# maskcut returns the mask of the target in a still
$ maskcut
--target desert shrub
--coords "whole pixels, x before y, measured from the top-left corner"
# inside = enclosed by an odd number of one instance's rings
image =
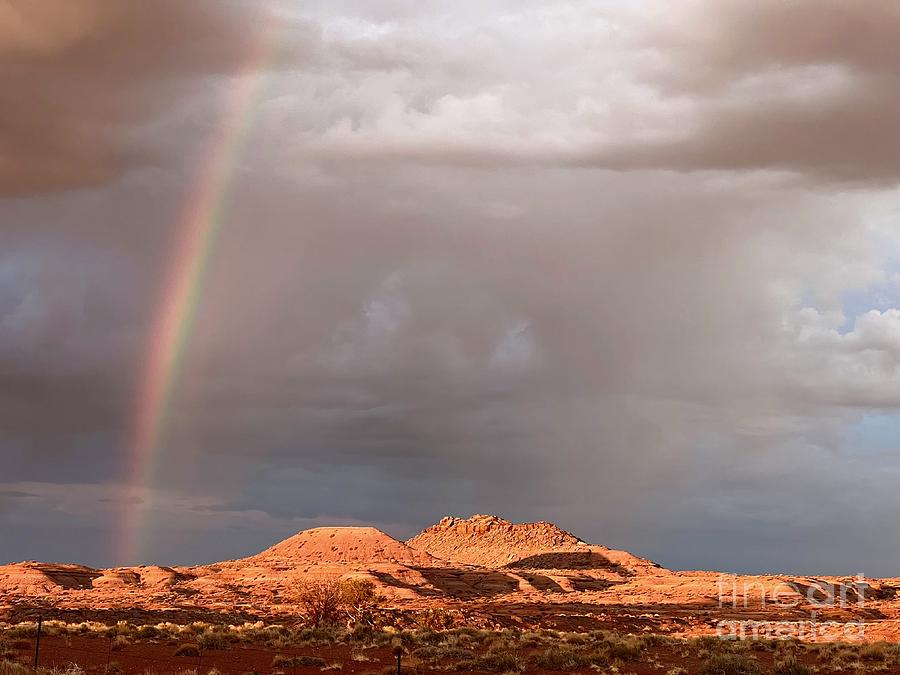
[[[412,655],[423,660],[427,660],[431,661],[449,659],[470,659],[475,658],[475,653],[471,650],[456,646],[444,645],[427,645],[413,650]]]
[[[10,639],[35,637],[37,633],[37,625],[34,623],[21,623],[7,629],[6,636]]]
[[[371,581],[366,579],[350,579],[340,582],[339,589],[340,593],[339,602],[351,625],[374,625],[374,613],[378,606],[380,599],[376,592],[375,584]]]
[[[484,646],[485,651],[498,652],[516,650],[519,646],[518,641],[498,634],[495,638],[488,640]]]
[[[122,675],[124,672],[122,667],[119,663],[115,661],[111,661],[107,666],[105,671],[107,675]]]
[[[474,651],[458,646],[442,645],[437,647],[439,651],[436,657],[438,659],[461,659],[474,658]]]
[[[801,663],[794,657],[789,657],[775,662],[771,675],[812,675],[814,671],[809,667]]]
[[[130,644],[130,640],[126,636],[122,635],[118,635],[111,640],[110,649],[113,651],[119,651],[121,650]]]
[[[848,651],[837,651],[825,660],[827,668],[833,671],[841,671],[851,669],[857,669],[857,667],[861,669],[863,664],[857,660],[854,654]]]
[[[718,653],[710,656],[703,665],[701,669],[701,675],[761,675],[761,669],[756,661],[745,656],[733,654]]]
[[[412,645],[436,645],[443,642],[444,636],[440,633],[427,628],[422,628],[412,631],[403,631],[400,638]]]
[[[518,672],[523,670],[516,653],[510,651],[496,650],[490,650],[484,654],[471,659],[461,661],[455,664],[455,670],[459,672],[471,670],[482,670],[492,672]]]
[[[34,675],[84,675],[84,669],[76,663],[70,663],[65,666],[55,666],[50,668],[46,667],[40,667],[36,670],[28,669],[28,672]]]
[[[138,628],[136,632],[136,636],[140,639],[152,639],[156,638],[160,636],[160,630],[156,626],[150,625],[143,625]]]
[[[415,617],[416,624],[421,628],[436,631],[445,630],[453,627],[455,622],[452,614],[443,608],[430,608],[417,613]]]
[[[452,634],[459,635],[463,635],[471,637],[477,637],[485,634],[490,632],[479,629],[471,626],[459,626],[451,630]]]
[[[325,664],[324,659],[319,657],[304,655],[295,657],[298,666],[314,666],[319,667]]]
[[[356,624],[350,631],[347,637],[352,642],[360,643],[373,641],[376,632],[372,625]]]
[[[639,638],[629,637],[621,637],[610,635],[605,639],[600,647],[601,651],[605,652],[610,659],[620,659],[626,661],[635,660],[639,658],[643,649],[643,644]]]
[[[704,635],[691,640],[692,645],[698,650],[705,650],[711,652],[718,651],[726,642],[720,637],[709,635]]]
[[[376,646],[381,647],[389,646],[393,640],[395,633],[383,630],[381,631],[375,631],[371,638],[370,643]]]
[[[588,644],[591,640],[590,636],[582,633],[569,632],[562,635],[561,638],[564,642],[571,644],[580,645]]]
[[[297,601],[304,619],[309,625],[316,627],[335,624],[341,616],[342,596],[342,588],[340,582],[330,581],[321,581],[309,580],[300,583],[297,592]]]
[[[667,636],[659,634],[650,634],[648,635],[644,635],[639,638],[641,643],[645,647],[653,647],[668,646],[673,643],[673,639]]]
[[[760,652],[771,651],[775,651],[777,647],[774,640],[756,639],[747,641],[751,650]]]
[[[439,658],[440,648],[433,645],[425,645],[417,648],[411,652],[414,657],[426,660],[433,660]]]
[[[312,580],[301,583],[297,589],[297,602],[301,609],[301,613],[307,624],[316,627],[336,624],[341,618],[346,618],[349,626],[365,625],[374,627],[377,608],[382,598],[377,595],[374,583],[365,579],[351,579],[340,581],[323,580],[317,581]]]
[[[272,666],[274,668],[289,668],[293,667],[293,657],[278,654],[273,657]]]
[[[859,649],[859,658],[864,661],[873,662],[878,662],[886,660],[888,655],[888,651],[887,646],[883,643],[872,643],[865,645]]]
[[[200,649],[198,645],[194,643],[185,643],[178,647],[174,654],[177,657],[200,657]]]
[[[208,631],[200,635],[197,640],[200,647],[204,650],[218,650],[225,649],[229,642],[228,636],[223,632],[213,630],[215,631]]]
[[[293,656],[283,655],[276,655],[273,659],[272,668],[316,667],[321,667],[326,665],[325,659],[319,657],[304,655]]]
[[[571,648],[563,646],[555,646],[549,648],[538,654],[532,657],[531,661],[540,669],[564,671],[580,669],[592,665],[592,660],[589,655]]]
[[[342,640],[346,634],[343,629],[332,625],[327,626],[309,627],[302,629],[295,634],[294,639],[302,645],[331,644]]]
[[[689,675],[689,671],[682,667],[673,667],[667,671],[667,675]]]
[[[136,632],[136,628],[126,621],[119,621],[113,626],[108,627],[106,631],[107,636],[111,637],[122,636],[133,636]]]
[[[527,648],[534,648],[543,645],[546,641],[544,636],[541,633],[533,631],[524,631],[520,638],[520,646]]]
[[[391,643],[394,644],[399,639],[404,647],[413,648],[419,645],[421,641],[420,636],[422,634],[417,631],[401,630],[401,631],[394,633],[391,638]]]

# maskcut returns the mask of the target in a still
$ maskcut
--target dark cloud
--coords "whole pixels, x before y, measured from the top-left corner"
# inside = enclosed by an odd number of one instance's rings
[[[193,78],[237,69],[247,59],[264,16],[234,2],[161,0],[149,3],[138,0],[77,0],[61,3],[51,0],[9,0],[0,7],[0,58],[4,64],[0,78],[0,194],[17,195],[107,183],[127,166],[146,160],[152,151],[134,142],[134,126],[171,107]]]
[[[866,0],[849,5],[841,3],[822,3],[806,0],[788,3],[766,0],[756,3],[744,3],[734,0],[713,4],[695,0],[676,7],[665,8],[651,19],[654,27],[643,36],[645,45],[673,57],[667,79],[659,84],[669,89],[706,90],[731,86],[737,80],[762,73],[769,69],[790,69],[809,66],[827,66],[842,67],[861,75],[896,75],[900,69],[896,58],[900,33],[900,9],[890,4]]]
[[[107,564],[121,505],[140,503],[149,511],[148,556],[159,562],[203,562],[246,554],[312,524],[371,522],[403,537],[445,514],[495,511],[513,519],[553,519],[584,537],[688,567],[796,568],[821,559],[815,571],[853,571],[851,551],[829,556],[824,521],[867,524],[853,534],[862,570],[871,574],[897,507],[888,477],[857,482],[867,452],[886,451],[869,415],[900,407],[893,256],[895,195],[890,140],[870,140],[888,124],[871,97],[894,98],[896,87],[865,88],[866,82],[890,80],[888,16],[869,3],[850,13],[859,38],[833,45],[838,7],[794,2],[786,24],[811,28],[804,40],[781,44],[780,4],[710,4],[622,11],[615,3],[460,3],[451,13],[436,3],[75,3],[42,31],[5,29],[1,43],[44,107],[21,104],[15,143],[35,146],[16,197],[0,202],[0,414],[3,492],[40,495],[30,510],[15,499],[0,500],[0,558],[57,557]],[[264,11],[276,18],[278,62],[268,68],[217,197],[218,228],[191,338],[176,373],[152,486],[123,486],[137,382],[176,238],[204,167],[201,149],[221,132],[223,96],[239,71],[253,36],[240,23]],[[843,315],[848,290],[864,298],[876,286],[890,296],[875,312]],[[49,543],[23,539],[28,531],[47,533],[60,524],[84,536]],[[88,103],[70,114],[71,91],[79,81]],[[82,129],[94,134],[86,145],[55,145]],[[131,147],[158,157],[150,165],[121,154]],[[854,193],[831,189],[845,179],[870,186]],[[41,172],[48,163],[67,168],[54,177]],[[890,453],[877,458],[890,476]]]
[[[900,177],[900,147],[893,113],[900,103],[896,82],[900,71],[900,10],[892,4],[866,0],[855,4],[765,0],[761,2],[691,2],[653,16],[654,29],[640,36],[643,46],[659,54],[647,75],[664,98],[685,102],[694,109],[689,123],[653,139],[614,144],[596,155],[597,164],[622,168],[650,167],[683,170],[758,170],[791,171],[832,182],[895,185]]]
[[[0,492],[0,499],[18,499],[36,497],[38,495],[31,493],[13,490],[4,490]]]

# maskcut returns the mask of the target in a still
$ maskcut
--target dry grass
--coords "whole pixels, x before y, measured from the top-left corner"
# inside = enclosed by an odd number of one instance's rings
[[[6,660],[0,661],[0,675],[32,675],[31,669],[17,662]]]
[[[520,672],[525,669],[518,653],[509,650],[495,649],[491,649],[481,655],[469,660],[458,661],[455,665],[456,672],[463,672],[472,670],[504,673],[505,672]]]
[[[208,650],[223,650],[232,647],[263,645],[272,652],[314,651],[324,646],[346,648],[348,662],[372,661],[372,669],[378,671],[384,663],[384,654],[364,653],[370,649],[383,649],[399,638],[406,654],[403,666],[415,668],[419,662],[433,669],[503,673],[591,670],[622,673],[650,669],[665,675],[686,675],[670,658],[703,659],[702,675],[759,675],[763,670],[759,661],[767,664],[765,672],[774,675],[808,675],[812,673],[897,671],[900,666],[900,645],[889,643],[834,643],[818,645],[789,640],[724,640],[711,636],[685,640],[656,635],[629,635],[603,630],[582,633],[551,630],[486,630],[468,626],[441,628],[442,619],[415,622],[415,614],[394,619],[406,629],[359,622],[353,630],[335,625],[293,626],[256,622],[217,624],[208,622],[137,624],[121,621],[112,625],[95,622],[44,622],[44,628],[67,640],[72,636],[109,635],[113,651],[141,641],[170,644],[176,656],[194,658]],[[0,675],[34,675],[28,667],[15,661],[30,661],[29,652],[34,649],[35,623],[27,622],[14,625],[0,624]],[[274,656],[273,669],[301,666],[337,670],[338,664],[315,657]],[[38,675],[66,675],[64,670],[39,669]],[[365,607],[365,593],[363,588],[355,606]],[[109,675],[121,675],[113,664]],[[202,670],[199,675],[219,675]],[[169,675],[166,670],[151,675]]]
[[[776,661],[772,671],[772,675],[813,675],[814,672],[812,668],[798,661],[795,657],[791,656],[783,660]]]
[[[553,646],[530,658],[529,663],[543,670],[568,671],[586,668],[595,665],[605,665],[609,662],[605,655],[598,653],[587,653],[582,650],[577,650],[567,646]]]
[[[703,665],[701,671],[701,675],[761,675],[762,671],[758,662],[748,657],[739,654],[721,653],[717,653],[710,656]]]

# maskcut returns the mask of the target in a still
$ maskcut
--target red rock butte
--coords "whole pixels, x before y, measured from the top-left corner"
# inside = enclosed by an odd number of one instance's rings
[[[387,610],[416,612],[437,607],[450,609],[476,625],[580,629],[611,628],[691,635],[714,633],[717,620],[770,616],[798,618],[814,610],[823,621],[867,619],[866,639],[898,639],[900,632],[900,579],[867,580],[862,588],[856,578],[773,575],[738,576],[706,572],[675,572],[627,552],[587,543],[549,521],[516,524],[494,515],[475,515],[468,518],[447,517],[403,543],[373,527],[320,527],[300,532],[259,553],[245,558],[191,567],[140,566],[99,569],[73,564],[29,562],[0,566],[0,621],[14,621],[40,614],[105,620],[184,621],[217,617],[228,622],[252,620],[291,621],[299,615],[299,590],[307,579],[366,579],[375,584]],[[850,605],[813,605],[811,597],[850,597]],[[854,604],[856,599],[861,588],[866,604]],[[730,595],[721,603],[723,589]]]
[[[397,563],[407,565],[433,565],[438,563],[429,553],[412,548],[373,527],[320,527],[299,532],[299,533],[246,560],[259,563],[267,561],[319,563]]]

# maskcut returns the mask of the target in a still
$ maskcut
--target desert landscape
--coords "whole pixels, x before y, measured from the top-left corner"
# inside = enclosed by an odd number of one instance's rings
[[[708,571],[672,571],[628,552],[590,544],[548,522],[515,524],[494,515],[475,515],[468,518],[447,517],[403,543],[372,527],[321,527],[303,531],[251,557],[192,567],[141,566],[100,569],[65,563],[24,562],[0,567],[0,628],[11,635],[36,637],[36,619],[46,622],[45,659],[74,661],[65,646],[81,640],[80,652],[91,654],[91,639],[111,640],[106,652],[94,643],[95,660],[104,667],[115,640],[120,640],[116,663],[126,658],[131,636],[150,638],[173,633],[179,646],[199,625],[199,641],[211,645],[206,667],[216,664],[215,650],[248,638],[202,638],[208,632],[246,631],[261,641],[262,661],[273,634],[280,648],[293,645],[284,637],[308,631],[293,641],[315,649],[301,657],[349,659],[351,646],[333,642],[341,630],[375,650],[376,658],[391,660],[390,640],[397,635],[414,649],[405,649],[423,673],[430,669],[416,652],[424,630],[435,648],[442,636],[479,635],[506,641],[530,634],[529,648],[519,647],[503,671],[527,669],[529,654],[549,645],[554,649],[626,641],[620,656],[603,656],[602,665],[637,661],[635,673],[647,667],[648,653],[661,662],[688,658],[694,644],[696,661],[715,644],[788,644],[819,648],[834,643],[875,645],[900,638],[900,579],[865,580],[845,577],[740,576]],[[338,587],[342,584],[363,592],[355,611],[318,614],[309,592]],[[558,670],[574,670],[591,665],[588,657],[573,651],[568,662],[561,656]],[[474,648],[469,659],[473,672],[497,670],[482,664]],[[887,656],[873,662],[883,670]],[[438,649],[438,662],[450,658]],[[298,655],[282,655],[285,664]],[[152,640],[143,649],[154,649]]]
[[[900,236],[900,1],[881,0],[0,0],[0,675],[410,675],[414,673],[668,675],[900,675]]]

